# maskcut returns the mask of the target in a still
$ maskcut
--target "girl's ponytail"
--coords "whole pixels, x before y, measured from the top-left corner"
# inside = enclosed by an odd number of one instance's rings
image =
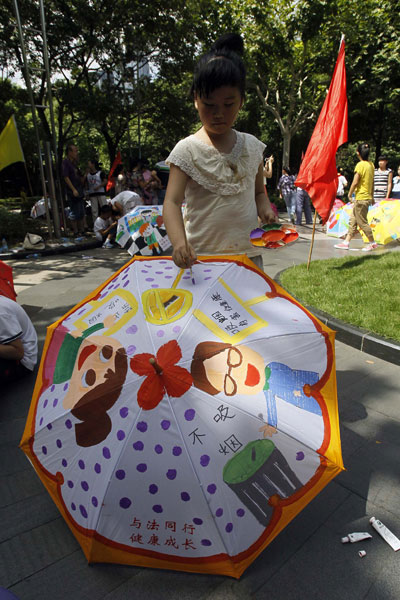
[[[245,95],[246,81],[246,70],[242,58],[244,50],[243,38],[239,34],[229,33],[220,37],[211,47],[210,51],[201,57],[195,69],[191,92],[192,96],[208,97],[215,89],[225,86],[234,87],[238,88],[242,99]]]

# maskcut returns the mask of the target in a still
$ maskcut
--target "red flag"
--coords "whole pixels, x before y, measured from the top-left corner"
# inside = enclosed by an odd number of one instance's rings
[[[118,165],[122,164],[122,160],[120,151],[118,151],[116,156],[113,162],[111,169],[109,173],[108,179],[106,187],[106,191],[109,191],[115,184],[113,174],[118,166]]]
[[[326,222],[335,199],[338,183],[335,155],[338,147],[347,141],[347,115],[348,114],[346,88],[345,55],[345,45],[344,38],[342,38],[338,56],[329,90],[314,130],[298,175],[295,184],[308,192],[315,208],[324,223]]]

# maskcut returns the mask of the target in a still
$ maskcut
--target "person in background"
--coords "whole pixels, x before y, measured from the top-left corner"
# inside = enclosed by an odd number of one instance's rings
[[[121,215],[119,216],[124,216],[137,206],[140,206],[142,203],[142,198],[135,192],[126,190],[120,193],[110,200],[110,203],[115,210]]]
[[[102,247],[106,249],[110,249],[114,247],[113,243],[115,239],[116,232],[117,226],[117,222],[113,214],[113,210],[111,205],[107,204],[100,207],[100,216],[96,220],[94,224],[94,231],[95,235],[98,240],[103,242]]]
[[[336,196],[338,199],[342,200],[345,192],[344,188],[348,185],[348,182],[343,173],[343,170],[340,166],[337,171],[338,181],[338,185],[337,189]]]
[[[117,177],[117,179],[115,185],[115,195],[117,195],[121,193],[122,192],[127,190],[126,179],[124,174],[120,173]]]
[[[13,381],[32,372],[37,362],[37,335],[33,325],[29,317],[21,306],[17,302],[0,294],[0,382],[7,382]]]
[[[100,171],[100,164],[94,159],[88,160],[88,166],[85,177],[91,210],[93,222],[94,223],[99,214],[99,208],[107,203],[105,192],[105,187],[107,183],[107,177],[104,171]]]
[[[280,197],[284,200],[287,210],[289,219],[293,224],[295,223],[296,205],[296,189],[294,183],[295,178],[292,175],[290,170],[288,166],[283,166],[282,171],[282,175],[279,180],[277,188],[279,189]]]
[[[392,188],[393,173],[391,169],[387,167],[388,160],[386,156],[382,155],[378,157],[378,168],[374,172],[374,190],[373,192],[374,202],[380,201],[390,197]]]
[[[349,200],[355,190],[355,200],[353,208],[353,212],[350,218],[348,233],[344,241],[334,246],[336,248],[345,250],[349,250],[349,243],[357,231],[357,226],[364,232],[369,241],[368,245],[361,250],[368,252],[377,248],[377,244],[374,240],[371,228],[367,221],[367,217],[369,205],[373,203],[374,169],[374,165],[369,159],[370,148],[368,143],[358,145],[357,154],[359,161],[356,166],[353,180],[348,193]]]
[[[301,225],[302,219],[302,214],[304,210],[306,220],[306,224],[312,224],[312,214],[311,207],[310,198],[307,192],[301,188],[297,186],[296,193],[296,225]]]
[[[64,178],[68,205],[70,210],[69,217],[74,235],[78,234],[85,235],[84,226],[84,192],[83,188],[84,178],[78,167],[78,147],[74,144],[68,144],[66,148],[66,156],[62,163],[62,174]]]
[[[400,199],[400,165],[399,165],[397,170],[397,174],[393,179],[393,185],[391,194],[391,198],[394,199]]]
[[[161,183],[161,189],[158,190],[158,204],[163,205],[165,197],[167,185],[168,185],[169,173],[169,168],[164,159],[156,163],[155,167],[156,173]]]

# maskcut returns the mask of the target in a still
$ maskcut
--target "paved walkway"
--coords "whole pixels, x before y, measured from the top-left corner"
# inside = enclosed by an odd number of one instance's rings
[[[400,587],[399,556],[371,528],[368,522],[370,516],[377,516],[400,537],[399,475],[400,471],[400,368],[395,365],[337,341],[336,345],[338,394],[343,454],[346,471],[336,478],[265,550],[238,581],[218,576],[180,573],[114,565],[88,565],[81,550],[35,473],[18,446],[24,426],[34,382],[34,377],[1,391],[0,407],[0,586],[7,588],[21,600],[123,600],[139,598],[143,600],[243,600],[247,599],[290,600],[398,600]],[[47,325],[61,316],[129,259],[125,251],[96,249],[66,254],[7,262],[13,266],[19,302],[24,306],[34,322],[42,347]],[[290,248],[264,254],[264,270],[272,277],[288,266],[307,261],[311,230],[302,227],[300,240]],[[327,258],[345,254],[332,248],[336,241],[318,232],[312,258]],[[374,538],[367,543],[341,545],[340,537],[354,531],[370,531]],[[368,551],[365,558],[358,558],[359,548]]]

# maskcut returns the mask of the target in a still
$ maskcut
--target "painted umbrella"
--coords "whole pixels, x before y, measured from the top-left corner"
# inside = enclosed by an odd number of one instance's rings
[[[326,231],[327,235],[334,237],[341,238],[346,236],[349,229],[349,225],[350,217],[352,213],[353,209],[353,203],[349,203],[345,204],[341,203],[341,205],[334,206],[329,216],[326,226]]]
[[[118,220],[116,240],[120,246],[127,249],[130,255],[156,256],[161,254],[171,246],[166,230],[163,223],[162,210],[162,206],[154,205],[145,205],[136,207]]]
[[[244,256],[204,257],[193,266],[194,286],[188,270],[179,270],[169,258],[135,258],[48,329],[34,394],[21,444],[90,562],[111,562],[195,572],[219,573],[238,578],[262,550],[343,468],[340,445],[334,357],[334,334]]]
[[[367,219],[371,227],[374,239],[379,244],[385,245],[394,241],[395,240],[400,238],[400,202],[395,200],[384,200],[372,205],[369,209]],[[363,231],[362,234],[363,241],[368,241]]]

